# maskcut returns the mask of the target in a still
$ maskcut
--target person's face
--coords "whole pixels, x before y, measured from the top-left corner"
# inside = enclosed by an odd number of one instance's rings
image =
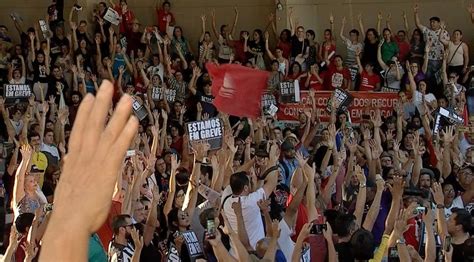
[[[274,133],[276,141],[277,140],[282,140],[283,138],[282,131],[278,129],[274,129]]]
[[[407,134],[405,137],[404,141],[404,145],[406,149],[411,150],[412,148],[412,142],[414,138],[414,135],[412,134]]]
[[[166,171],[166,164],[164,160],[165,159],[158,159],[156,163],[156,167],[158,172],[161,174],[165,173]]]
[[[341,124],[345,124],[347,119],[346,115],[344,114],[340,114],[338,117],[339,121]]]
[[[329,132],[328,130],[324,130],[323,132],[322,130],[322,137],[323,141],[329,141]]]
[[[275,63],[272,63],[271,68],[273,72],[277,72],[279,68],[279,64],[277,62],[273,62]]]
[[[454,235],[458,230],[458,225],[456,225],[456,219],[457,215],[456,213],[452,213],[452,215],[448,218],[447,222],[447,226],[448,232],[450,235]]]
[[[413,125],[416,127],[420,127],[421,126],[421,122],[419,118],[418,117],[414,117],[416,118],[413,118]]]
[[[163,6],[163,8],[165,12],[169,12],[170,10],[170,5],[167,3],[166,2]]]
[[[242,154],[245,148],[244,142],[241,140],[237,140],[236,142],[235,140],[235,145],[237,148],[237,152],[238,154]]]
[[[356,174],[352,174],[350,181],[351,185],[354,187],[358,186],[359,182],[357,177]]]
[[[414,31],[413,36],[414,39],[418,41],[421,39],[421,36],[419,32],[418,31]]]
[[[174,111],[178,113],[179,112],[180,112],[182,108],[182,104],[178,102],[177,101],[174,105]]]
[[[0,27],[0,33],[4,35],[6,35],[8,32],[7,28],[3,27]]]
[[[124,237],[129,238],[131,237],[131,231],[133,226],[131,218],[126,218],[125,221],[125,225],[121,227],[121,229],[120,231]]]
[[[116,53],[120,53],[122,48],[121,49],[121,45],[120,44],[116,44],[115,49]]]
[[[139,30],[140,25],[137,23],[133,23],[132,27],[132,31],[134,32],[138,32]]]
[[[311,34],[307,32],[306,33],[306,38],[309,39],[314,40],[314,36]]]
[[[339,57],[338,56],[335,60],[335,65],[338,67],[342,67],[343,66],[343,62],[341,58]]]
[[[300,73],[300,67],[296,64],[294,64],[292,68],[294,70],[292,70],[294,74],[296,74]]]
[[[73,95],[72,95],[71,99],[73,104],[76,105],[78,105],[80,103],[80,99],[79,95],[75,94]]]
[[[329,31],[325,31],[324,34],[324,38],[326,41],[331,40],[331,33]]]
[[[206,42],[210,42],[211,41],[211,37],[210,34],[206,33],[205,33],[204,37],[204,41]]]
[[[85,49],[87,46],[87,42],[85,40],[81,40],[80,43],[80,48]]]
[[[60,79],[62,76],[61,77],[61,72],[59,68],[55,68],[54,70],[53,68],[53,74],[56,79]]]
[[[296,153],[295,149],[291,149],[286,151],[285,150],[284,154],[286,158],[291,159],[295,158],[296,154]]]
[[[458,177],[459,184],[466,190],[468,190],[473,182],[473,175],[472,171],[468,168],[464,168],[459,172],[457,177]]]
[[[368,64],[365,66],[365,68],[366,72],[371,73],[373,72],[373,66],[372,66]]]
[[[141,223],[145,221],[146,217],[145,216],[145,206],[139,201],[137,201],[135,207],[133,214],[133,216],[137,223]]]
[[[455,31],[453,34],[453,40],[458,41],[460,41],[462,39],[462,35],[459,31]]]
[[[44,55],[42,54],[38,54],[37,56],[37,60],[39,63],[43,63],[44,61]]]
[[[410,66],[410,68],[412,72],[412,73],[415,77],[417,73],[418,75],[419,70],[419,67],[417,63],[412,63]]]
[[[305,35],[304,28],[300,27],[297,29],[297,36],[300,38],[304,38]]]
[[[305,114],[304,113],[300,113],[299,116],[299,120],[300,124],[305,124],[307,120],[307,118]]]
[[[171,136],[173,137],[177,137],[179,136],[179,132],[177,128],[175,127],[171,127],[170,132],[171,130]]]
[[[16,46],[15,49],[15,54],[20,55],[22,54],[22,50],[21,46]]]
[[[210,94],[212,90],[210,84],[209,86],[208,84],[204,86],[203,89],[204,93],[206,94]]]
[[[190,219],[189,214],[185,211],[179,210],[178,213],[178,226],[183,227],[188,227],[190,224]]]
[[[431,29],[436,30],[438,30],[440,27],[440,22],[433,20],[431,20],[430,23]]]
[[[403,32],[399,32],[397,33],[397,37],[398,37],[400,41],[404,41],[406,37],[406,34]]]
[[[62,45],[61,48],[61,52],[66,55],[67,54],[69,53],[69,49],[67,45]]]
[[[448,82],[451,83],[457,83],[458,79],[459,78],[457,74],[453,73],[450,73],[449,76]]]
[[[175,77],[178,81],[182,81],[183,80],[183,76],[181,72],[177,72],[175,73]]]
[[[381,159],[381,163],[382,167],[391,167],[393,166],[392,159],[389,157],[382,157]]]
[[[385,30],[383,34],[385,40],[388,41],[391,39],[391,32],[387,30]]]
[[[184,205],[183,204],[185,198],[185,194],[184,189],[183,191],[182,189],[178,191],[175,196],[175,207],[180,208]]]
[[[368,40],[372,41],[375,40],[375,34],[371,31],[370,30],[367,34],[367,36]]]
[[[99,6],[99,10],[101,13],[104,12],[107,7],[102,3],[100,3]]]
[[[443,187],[443,191],[444,197],[446,200],[451,201],[454,199],[455,195],[455,193],[453,185],[449,184],[445,184]]]
[[[49,145],[53,144],[54,140],[54,136],[53,132],[47,132],[44,136],[44,143]]]
[[[427,189],[429,189],[431,186],[431,180],[430,175],[426,174],[422,174],[420,177],[420,188]]]
[[[279,58],[283,57],[283,51],[281,49],[277,48],[276,51],[277,58]]]
[[[13,73],[13,76],[15,80],[19,80],[21,77],[21,72],[19,70],[15,70]]]
[[[260,40],[260,36],[258,32],[254,31],[253,36],[254,40]]]
[[[181,37],[182,36],[182,32],[181,29],[177,28],[176,27],[175,32],[176,37]]]
[[[350,33],[350,38],[351,42],[358,42],[358,35],[355,33]]]
[[[87,31],[87,23],[82,22],[80,23],[78,28],[79,32],[84,33]]]
[[[36,189],[38,185],[36,180],[34,176],[33,175],[29,175],[25,177],[25,191],[32,192],[34,192]]]
[[[31,137],[30,145],[34,148],[38,148],[40,145],[40,137],[38,136],[34,136],[36,137]]]
[[[282,31],[280,35],[280,39],[284,41],[288,39],[289,36],[288,35],[286,31]]]
[[[400,92],[402,93],[399,93],[400,100],[403,102],[406,102],[407,100],[406,96],[404,92]]]

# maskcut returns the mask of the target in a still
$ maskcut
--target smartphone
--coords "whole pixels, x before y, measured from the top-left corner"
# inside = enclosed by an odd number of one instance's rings
[[[136,150],[128,150],[126,154],[126,158],[127,157],[135,156],[136,154]]]
[[[208,238],[210,239],[214,239],[216,237],[215,234],[216,232],[215,223],[214,219],[208,219],[207,221],[207,225],[206,230],[207,228]]]
[[[396,247],[390,247],[388,251],[388,261],[391,262],[396,262],[400,261],[398,251]]]
[[[327,225],[325,224],[314,224],[311,229],[310,232],[310,234],[321,235],[323,234],[323,230],[327,230]]]
[[[446,236],[444,242],[444,249],[446,252],[450,252],[451,240],[451,236]]]

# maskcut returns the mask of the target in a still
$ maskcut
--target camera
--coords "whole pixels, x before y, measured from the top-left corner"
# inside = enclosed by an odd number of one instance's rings
[[[310,234],[320,235],[323,234],[323,230],[327,230],[327,225],[325,224],[314,224],[311,229]]]

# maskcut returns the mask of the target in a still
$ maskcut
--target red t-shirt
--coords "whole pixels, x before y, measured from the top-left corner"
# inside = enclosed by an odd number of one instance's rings
[[[343,83],[345,79],[347,83],[351,78],[351,75],[349,70],[348,69],[344,67],[342,70],[338,70],[335,66],[331,64],[329,67],[328,71],[326,72],[326,76],[324,80],[324,85],[326,90],[334,90],[337,88],[348,89],[347,84]]]
[[[126,33],[126,32],[128,28],[132,23],[135,18],[134,14],[131,10],[127,10],[127,12],[123,13],[122,14],[122,9],[120,5],[116,5],[114,8],[115,11],[121,16],[122,16],[122,20],[119,26],[119,32],[122,33]]]
[[[234,57],[236,61],[240,61],[241,63],[245,63],[247,60],[246,54],[244,51],[244,42],[237,40],[232,41],[228,40],[229,46],[233,47],[234,49]]]
[[[316,76],[312,75],[311,75],[309,84],[309,88],[313,89],[317,91],[324,90],[323,83],[320,82]],[[324,79],[324,73],[320,73],[319,75],[321,79]]]
[[[406,60],[407,59],[410,52],[410,45],[408,42],[404,41],[399,41],[401,40],[397,37],[395,37],[395,40],[397,44],[399,49],[399,53],[398,57],[400,62],[403,64]]]
[[[166,12],[165,10],[161,9],[157,9],[156,12],[157,12],[158,22],[158,27],[160,32],[162,33],[166,33],[167,28],[166,27],[167,22],[167,18],[169,15],[171,19],[170,20],[172,24],[175,20],[174,15],[170,12]]]
[[[366,71],[363,71],[361,75],[361,81],[359,91],[374,91],[375,88],[377,83],[380,83],[380,77],[376,74],[369,75]]]
[[[112,222],[114,218],[122,213],[121,211],[122,205],[120,202],[116,201],[112,201],[111,209],[110,210],[107,218],[103,225],[101,226],[97,232],[97,234],[99,237],[103,247],[107,250],[109,244],[113,237],[113,235]]]
[[[283,54],[282,54],[284,58],[289,59],[291,52],[291,42],[285,42],[279,41],[277,47],[281,49]]]

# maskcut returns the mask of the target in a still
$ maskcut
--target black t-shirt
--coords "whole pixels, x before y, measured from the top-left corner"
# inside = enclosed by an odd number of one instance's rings
[[[215,106],[213,105],[213,101],[215,97],[211,95],[207,95],[199,91],[197,91],[195,96],[196,96],[198,102],[200,102],[203,110],[202,109],[202,114],[207,113],[208,113],[210,117],[213,117],[217,115],[217,110]]]
[[[338,253],[338,258],[340,262],[354,262],[354,259],[351,253],[350,247],[350,243],[348,242],[341,242],[343,243],[339,243],[335,244],[335,248],[337,253]]]
[[[48,76],[46,70],[46,66],[44,62],[42,63],[40,63],[35,60],[32,64],[33,68],[33,76],[34,74],[33,82],[47,83],[48,81]]]
[[[60,98],[57,87],[56,88],[57,84],[61,84],[63,85],[63,89],[62,91],[65,97],[69,89],[69,87],[67,83],[63,78],[59,79],[57,79],[53,77],[51,77],[48,83],[48,89],[46,98],[49,98],[50,95],[54,95],[56,98],[56,103],[59,103],[59,98]]]
[[[249,49],[252,51],[252,56],[257,56],[253,54],[256,53],[263,53],[265,49],[265,46],[263,41],[259,41],[258,43],[255,41],[250,41],[248,44]]]
[[[298,55],[303,53],[304,54],[303,45],[304,43],[304,49],[309,46],[309,42],[306,38],[302,41],[300,41],[296,35],[295,35],[291,37],[291,57],[295,57]]]

